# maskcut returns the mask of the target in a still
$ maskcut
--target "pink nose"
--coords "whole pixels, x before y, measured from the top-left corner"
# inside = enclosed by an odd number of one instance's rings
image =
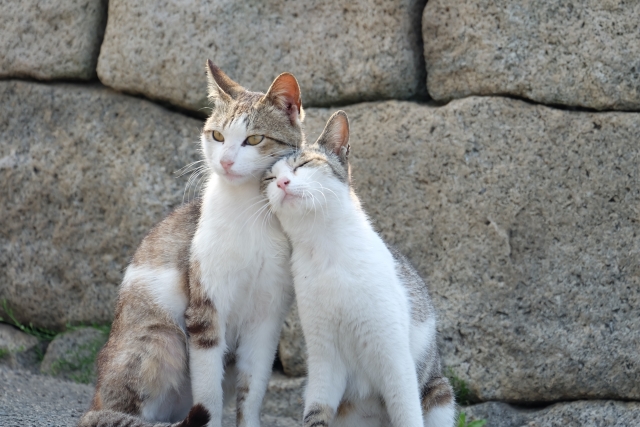
[[[222,161],[221,159],[220,163],[224,170],[228,172],[230,168],[234,165],[234,162],[232,161]]]
[[[290,180],[289,179],[285,177],[282,177],[277,180],[277,186],[283,190],[286,190],[286,188],[290,182]]]

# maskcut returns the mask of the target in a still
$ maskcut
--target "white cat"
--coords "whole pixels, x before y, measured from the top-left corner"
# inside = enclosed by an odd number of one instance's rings
[[[277,162],[263,177],[262,188],[292,245],[292,265],[297,303],[308,352],[309,381],[305,399],[304,426],[346,426],[452,427],[455,419],[455,405],[453,391],[446,377],[442,376],[439,355],[436,345],[436,316],[425,284],[405,257],[386,246],[371,225],[350,185],[348,154],[349,127],[346,114],[340,111],[332,116],[317,142]]]

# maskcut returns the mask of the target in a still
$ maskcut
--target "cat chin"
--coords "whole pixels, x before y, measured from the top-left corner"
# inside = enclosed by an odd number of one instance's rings
[[[313,206],[308,205],[306,200],[302,196],[288,195],[283,197],[277,203],[270,202],[273,208],[273,211],[277,214],[291,217],[292,216],[302,218],[309,216],[314,217]]]
[[[249,175],[243,175],[231,173],[218,173],[219,176],[227,183],[233,185],[240,185],[245,183],[252,177]]]

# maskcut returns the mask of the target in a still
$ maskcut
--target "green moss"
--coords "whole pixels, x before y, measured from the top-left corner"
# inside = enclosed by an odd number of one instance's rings
[[[488,421],[483,419],[479,420],[467,421],[466,419],[466,415],[464,412],[460,412],[457,422],[456,427],[484,427],[487,422]]]
[[[54,375],[62,375],[74,381],[81,383],[90,383],[94,380],[95,374],[95,361],[98,353],[105,341],[110,331],[111,324],[95,324],[88,325],[81,323],[75,325],[67,324],[64,333],[88,327],[91,327],[101,332],[101,337],[97,338],[93,341],[79,347],[69,354],[68,353],[52,364],[49,374]],[[1,307],[6,314],[7,319],[0,317],[0,322],[5,322],[14,326],[23,332],[36,337],[42,341],[51,341],[61,333],[44,328],[36,327],[31,324],[25,325],[18,321],[14,315],[12,309],[8,306],[7,301],[3,299],[1,303]],[[35,347],[38,362],[42,362],[45,355],[40,345]],[[0,358],[4,357],[11,352],[8,350],[0,350]]]
[[[63,375],[76,382],[87,384],[92,383],[95,378],[95,363],[97,355],[106,340],[109,331],[108,327],[99,327],[100,332],[102,332],[102,336],[95,339],[81,346],[52,363],[49,373],[54,376]],[[77,329],[80,327],[76,327],[72,329]]]
[[[21,330],[23,332],[36,337],[41,340],[52,340],[57,334],[57,332],[43,328],[35,327],[30,323],[29,325],[25,325],[18,321],[15,317],[12,310],[8,306],[7,301],[3,299],[2,302],[2,308],[8,317],[8,319],[4,319],[0,316],[0,321],[9,323]]]
[[[7,349],[0,349],[0,359],[4,358],[4,357],[10,353],[11,352]]]
[[[448,367],[446,370],[445,374],[448,378],[454,390],[457,404],[465,406],[470,404],[471,394],[466,382],[456,375],[452,368]]]

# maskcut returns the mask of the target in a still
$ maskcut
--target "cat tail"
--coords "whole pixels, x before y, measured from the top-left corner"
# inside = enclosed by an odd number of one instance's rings
[[[446,377],[435,377],[421,387],[421,404],[423,412],[424,422],[424,427],[454,427],[456,418],[456,411],[454,391],[449,381]]]
[[[173,424],[148,422],[138,417],[128,414],[111,410],[91,410],[85,414],[79,422],[78,427],[205,427],[208,423],[210,419],[210,414],[208,410],[200,404],[196,404],[191,409],[186,418],[182,421]]]

